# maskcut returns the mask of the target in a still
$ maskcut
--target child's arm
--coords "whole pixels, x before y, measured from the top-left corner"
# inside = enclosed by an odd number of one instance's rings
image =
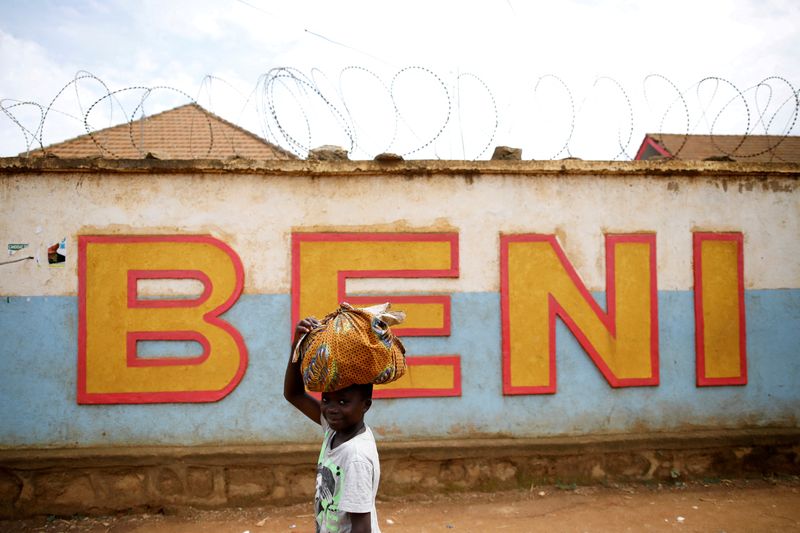
[[[371,533],[371,515],[370,511],[365,513],[348,513],[351,521],[351,533]]]
[[[301,361],[292,362],[292,354],[296,345],[303,334],[307,333],[320,323],[314,317],[308,317],[298,322],[295,330],[294,339],[284,379],[284,397],[288,401],[309,418],[318,424],[320,424],[321,411],[319,401],[306,393],[301,373]]]

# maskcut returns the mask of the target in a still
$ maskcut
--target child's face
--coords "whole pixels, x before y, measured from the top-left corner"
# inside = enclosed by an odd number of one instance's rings
[[[351,387],[349,387],[338,391],[322,393],[321,406],[322,413],[331,428],[335,431],[342,431],[346,432],[352,429],[363,420],[364,415],[371,405],[371,400],[365,399],[360,391]]]

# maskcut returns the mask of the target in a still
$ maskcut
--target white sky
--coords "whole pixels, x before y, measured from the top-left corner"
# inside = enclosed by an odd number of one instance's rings
[[[0,0],[0,97],[7,109],[17,101],[32,101],[45,106],[81,71],[92,72],[113,92],[130,87],[167,86],[184,92],[212,111],[289,149],[335,143],[350,148],[345,128],[356,134],[351,159],[370,158],[383,150],[404,154],[409,158],[477,159],[490,157],[494,146],[501,144],[523,148],[523,158],[626,159],[634,155],[646,131],[686,132],[687,118],[675,92],[660,74],[684,91],[691,132],[738,133],[786,133],[796,115],[794,93],[800,85],[800,0],[674,0],[667,2],[568,0],[435,0],[406,2],[291,0],[145,0],[21,1]],[[84,78],[59,96],[45,122],[42,138],[45,145],[85,133],[83,115],[103,94],[100,83]],[[120,91],[116,105],[107,97],[88,114],[91,127],[97,129],[124,121],[140,102],[143,90]],[[0,156],[14,155],[26,149],[24,134],[8,117],[0,113]],[[259,77],[277,67],[292,67],[315,81],[331,110],[310,87],[283,77],[265,91]],[[168,88],[153,91],[143,107],[150,114],[188,102],[187,97]],[[41,115],[34,105],[18,105],[8,109],[29,131],[36,131]],[[727,80],[743,91],[772,76],[780,76],[793,85],[778,80],[745,93],[743,102]],[[287,134],[301,147],[279,137],[270,113],[270,102]],[[397,123],[386,85],[392,87],[400,118]],[[714,76],[727,81],[717,82],[699,80]],[[759,112],[765,108],[764,121],[758,124]],[[570,96],[577,113],[572,121]]]

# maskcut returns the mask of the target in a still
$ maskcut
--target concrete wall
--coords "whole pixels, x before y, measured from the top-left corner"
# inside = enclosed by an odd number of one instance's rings
[[[0,235],[7,244],[29,244],[3,260],[38,257],[0,266],[0,447],[8,449],[158,445],[242,445],[318,441],[317,428],[292,410],[282,397],[282,381],[292,327],[292,233],[413,233],[458,234],[457,277],[348,279],[347,295],[400,293],[451,295],[450,335],[404,337],[409,356],[458,355],[461,385],[448,396],[378,399],[367,418],[381,441],[490,437],[552,437],[760,427],[797,428],[800,399],[800,201],[798,165],[748,165],[728,163],[482,162],[275,162],[66,161],[5,159],[0,161]],[[238,331],[247,351],[247,365],[237,384],[217,402],[78,404],[79,326],[82,320],[79,298],[78,236],[208,235],[229,246],[242,261],[243,293],[222,317]],[[523,234],[554,235],[579,279],[604,310],[607,294],[605,234],[643,234],[655,242],[656,372],[647,386],[612,386],[577,337],[559,320],[555,328],[556,393],[504,395],[501,236]],[[694,232],[742,235],[744,327],[746,376],[740,385],[698,386],[696,365]],[[59,266],[47,265],[47,247],[66,238],[66,262]],[[104,275],[102,269],[88,272],[87,277]],[[124,335],[124,328],[103,335]]]

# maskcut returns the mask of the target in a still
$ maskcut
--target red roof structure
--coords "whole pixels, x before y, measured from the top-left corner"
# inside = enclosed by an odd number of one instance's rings
[[[130,122],[100,130],[29,152],[24,152],[19,156],[34,156],[54,155],[63,158],[87,158],[95,157],[129,159],[152,157],[160,159],[228,159],[237,157],[258,160],[279,160],[298,159],[291,152],[268,142],[256,135],[211,113],[196,103],[191,103]]]
[[[765,162],[800,163],[800,136],[746,135],[700,135],[647,133],[636,155],[635,160],[666,159],[695,160],[728,160],[746,162]]]

